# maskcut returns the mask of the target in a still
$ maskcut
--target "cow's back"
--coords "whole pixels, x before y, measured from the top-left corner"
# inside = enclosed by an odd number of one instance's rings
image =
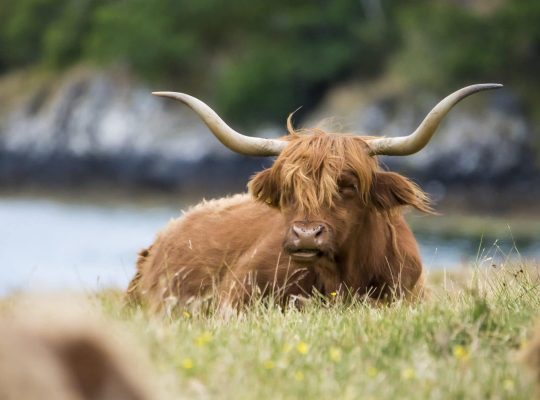
[[[275,252],[277,258],[280,251],[281,239],[284,228],[283,218],[278,211],[266,205],[253,201],[246,193],[216,200],[204,201],[191,209],[182,216],[173,220],[159,233],[151,246],[140,253],[137,265],[137,273],[128,290],[132,296],[141,295],[150,302],[153,308],[160,307],[168,298],[172,301],[185,303],[209,293],[216,288],[225,277],[236,276],[245,264],[245,260],[251,253],[256,252],[261,243],[265,243],[265,252]]]

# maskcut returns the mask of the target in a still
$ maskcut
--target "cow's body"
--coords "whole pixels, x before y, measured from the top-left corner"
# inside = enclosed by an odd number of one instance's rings
[[[248,302],[254,294],[271,295],[283,303],[296,296],[308,296],[315,292],[326,295],[336,292],[387,299],[406,297],[417,298],[422,294],[422,267],[416,242],[401,214],[402,207],[411,206],[423,212],[432,212],[427,197],[415,184],[398,174],[381,170],[376,155],[407,155],[418,151],[425,146],[448,111],[463,98],[481,90],[497,88],[499,84],[480,84],[461,89],[442,100],[428,115],[416,131],[405,137],[385,138],[329,133],[316,129],[296,131],[288,120],[288,135],[280,139],[263,139],[244,136],[233,130],[212,110],[198,99],[180,93],[162,92],[156,94],[179,100],[191,107],[202,119],[223,144],[242,154],[278,156],[272,166],[254,175],[248,184],[249,194],[202,203],[178,219],[171,222],[158,236],[152,246],[140,253],[137,272],[128,290],[131,297],[147,300],[154,310],[175,306],[191,308],[205,298],[211,298],[220,307],[238,307]]]
[[[151,247],[141,252],[137,265],[137,275],[130,288],[134,295],[147,299],[155,310],[172,303],[183,308],[198,307],[200,299],[216,295],[221,305],[238,305],[246,303],[254,292],[264,294],[273,293],[281,302],[288,301],[296,296],[307,297],[315,290],[326,296],[334,292],[362,294],[368,293],[373,297],[404,294],[414,297],[422,294],[422,267],[416,241],[401,215],[394,215],[390,221],[374,214],[369,228],[372,235],[369,243],[365,243],[363,235],[359,234],[356,243],[351,243],[351,252],[337,266],[337,270],[329,269],[325,262],[310,267],[294,262],[282,249],[283,238],[287,229],[286,221],[279,211],[263,203],[255,201],[247,194],[201,203],[180,217],[171,221],[159,234]],[[398,247],[392,246],[395,239]]]

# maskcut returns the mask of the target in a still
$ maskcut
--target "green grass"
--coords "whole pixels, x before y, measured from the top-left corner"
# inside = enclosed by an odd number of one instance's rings
[[[430,277],[432,290],[429,299],[420,304],[397,303],[390,306],[374,306],[362,303],[344,304],[338,299],[328,300],[316,299],[300,311],[292,308],[284,310],[258,303],[239,316],[225,320],[215,315],[190,315],[185,313],[175,318],[159,318],[148,316],[145,310],[137,307],[123,309],[119,298],[109,294],[98,295],[99,305],[135,335],[152,360],[161,385],[172,398],[271,399],[311,398],[322,399],[418,399],[422,398],[445,399],[459,398],[528,399],[533,395],[533,385],[517,355],[530,334],[540,308],[540,291],[535,268],[512,267],[477,269],[449,275],[440,273]]]

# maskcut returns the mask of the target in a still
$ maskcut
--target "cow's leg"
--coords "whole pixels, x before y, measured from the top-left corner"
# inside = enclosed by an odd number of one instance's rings
[[[127,289],[125,298],[128,303],[139,303],[141,299],[139,288],[142,276],[142,271],[143,265],[146,261],[147,258],[150,253],[152,246],[149,247],[140,251],[136,263],[136,272],[134,276],[131,280],[129,284]]]
[[[407,292],[405,298],[408,300],[413,302],[420,301],[427,298],[428,296],[427,289],[425,285],[425,275],[423,272],[412,289]]]
[[[304,299],[310,297],[316,282],[316,275],[305,266],[294,264],[288,256],[282,257],[279,251],[274,252],[262,251],[255,254],[251,253],[236,262],[234,268],[229,268],[218,286],[219,308],[224,310],[231,309],[239,310],[246,306],[263,298],[271,297],[273,302],[280,306],[287,306],[294,297],[293,304],[299,304],[298,299]]]

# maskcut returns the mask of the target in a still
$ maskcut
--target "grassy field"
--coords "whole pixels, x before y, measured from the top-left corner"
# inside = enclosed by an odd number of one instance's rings
[[[154,364],[159,386],[171,398],[270,399],[312,398],[323,399],[423,399],[528,399],[532,397],[534,386],[526,369],[519,358],[540,312],[540,292],[537,268],[518,265],[481,268],[451,274],[439,273],[429,275],[431,289],[430,298],[421,304],[412,305],[404,303],[375,307],[363,303],[345,304],[338,298],[314,301],[301,311],[258,304],[238,318],[224,320],[216,316],[191,315],[187,312],[175,318],[165,319],[152,318],[141,308],[122,308],[118,295],[101,294],[97,297],[99,306],[135,336]]]

